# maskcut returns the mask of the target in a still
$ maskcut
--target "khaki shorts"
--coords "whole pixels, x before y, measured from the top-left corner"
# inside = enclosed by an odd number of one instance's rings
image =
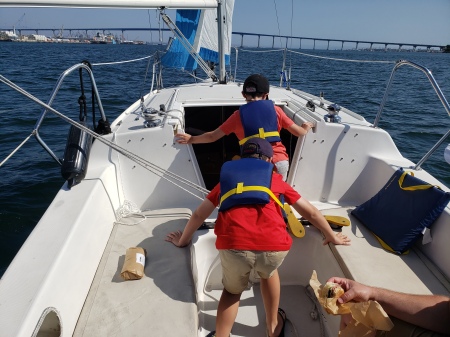
[[[247,288],[250,274],[253,268],[261,278],[266,279],[270,278],[278,267],[279,267],[288,253],[288,251],[254,251],[232,250],[219,250],[223,275],[222,282],[226,290],[232,294],[240,294]]]

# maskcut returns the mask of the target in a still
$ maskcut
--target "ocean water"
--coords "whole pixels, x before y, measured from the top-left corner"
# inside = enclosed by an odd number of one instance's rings
[[[102,63],[139,59],[153,54],[158,50],[163,50],[163,46],[136,45],[39,44],[35,43],[0,43],[0,74],[46,103],[60,75],[71,66],[85,60],[93,64],[94,74],[106,115],[110,121],[150,89],[152,64],[146,59],[140,61],[110,65],[95,65]],[[323,92],[325,98],[360,114],[370,122],[374,121],[395,61],[401,59],[413,61],[430,69],[445,96],[450,100],[450,54],[415,52],[391,52],[297,50],[287,54],[285,60],[286,67],[291,70],[291,87],[318,95]],[[64,182],[60,173],[60,167],[32,136],[0,169],[0,272],[1,276]],[[379,125],[390,132],[401,153],[416,163],[450,128],[450,119],[425,75],[412,67],[402,67],[397,73]],[[43,108],[0,82],[0,161],[2,161],[30,135]],[[274,85],[278,84],[283,62],[283,52],[242,48],[238,50],[238,57],[236,61],[236,49],[232,49],[231,66],[226,69],[240,81],[252,73],[263,73]],[[76,119],[80,111],[78,100],[80,90],[78,73],[73,73],[63,84],[53,104],[56,109],[70,117]],[[63,155],[69,126],[56,116],[49,115],[39,133],[60,159]],[[449,164],[444,162],[443,153],[449,138],[423,166],[444,184],[450,186]],[[168,70],[163,80],[166,87],[193,80],[188,74]],[[90,89],[86,86],[85,94],[90,96]],[[347,62],[336,60],[344,58]]]

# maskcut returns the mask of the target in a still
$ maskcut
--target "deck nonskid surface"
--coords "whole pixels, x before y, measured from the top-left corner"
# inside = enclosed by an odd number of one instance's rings
[[[147,212],[145,221],[138,223],[143,218],[122,219],[129,225],[117,224],[112,233],[107,247],[101,261],[73,336],[167,336],[170,331],[175,336],[196,336],[196,331],[198,316],[190,263],[189,249],[179,249],[163,240],[168,232],[183,229],[190,215],[189,209],[168,209],[152,212]],[[124,281],[120,276],[127,248],[137,246],[144,248],[147,252],[144,277],[139,280]]]

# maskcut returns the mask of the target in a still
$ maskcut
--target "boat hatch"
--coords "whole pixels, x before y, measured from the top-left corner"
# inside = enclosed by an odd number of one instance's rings
[[[226,161],[232,160],[233,157],[240,154],[238,139],[233,133],[215,142],[207,144],[193,144],[193,148],[205,183],[205,187],[210,190],[219,182],[219,175],[222,164]],[[185,132],[192,135],[198,135],[208,131],[212,131],[219,127],[235,110],[239,109],[239,106],[203,106],[199,107],[185,107]],[[293,136],[287,131],[283,129],[280,134],[287,151],[289,158],[292,158],[295,151],[295,147],[297,142],[297,137]]]

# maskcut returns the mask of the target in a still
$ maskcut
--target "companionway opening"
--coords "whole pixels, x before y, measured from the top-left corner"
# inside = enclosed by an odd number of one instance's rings
[[[207,144],[193,144],[193,148],[205,183],[206,188],[211,190],[219,181],[220,170],[223,163],[233,159],[233,157],[240,154],[240,149],[237,137],[233,133],[215,142]],[[239,109],[239,106],[210,106],[206,107],[185,107],[185,127],[186,133],[193,135],[198,135],[208,131],[212,131],[219,127],[235,110]],[[281,132],[282,141],[286,148],[290,161],[294,155],[297,138],[287,131],[283,129]]]

